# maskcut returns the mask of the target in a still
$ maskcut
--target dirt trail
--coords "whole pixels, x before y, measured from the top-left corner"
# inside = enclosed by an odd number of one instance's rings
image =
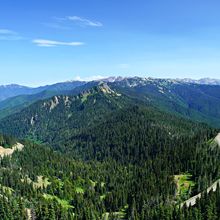
[[[196,204],[196,200],[201,198],[203,192],[200,193],[190,198],[181,204],[181,207],[184,205],[188,206],[186,207],[193,206]],[[218,179],[218,180],[214,182],[211,186],[206,189],[206,192],[209,193],[210,191],[214,191],[215,192],[217,188],[218,184],[220,184],[220,179]]]
[[[196,204],[196,200],[201,198],[203,192],[200,193],[192,197],[185,201],[181,204],[181,208],[184,205],[188,206],[186,207],[193,206]],[[211,186],[206,189],[206,192],[209,193],[210,191],[214,191],[215,192],[217,188],[218,184],[220,184],[220,179],[218,179],[218,180],[214,182]],[[215,138],[214,140],[218,145],[220,148],[220,132]]]

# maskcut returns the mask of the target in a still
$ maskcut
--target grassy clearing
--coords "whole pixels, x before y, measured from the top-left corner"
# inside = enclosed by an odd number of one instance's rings
[[[82,187],[76,187],[75,189],[76,193],[80,194],[84,194],[85,191],[84,190]]]
[[[48,194],[43,194],[43,197],[47,200],[54,200],[55,199],[62,207],[66,209],[73,208],[75,207],[71,206],[67,200],[63,200],[59,198],[56,196]]]
[[[81,99],[81,101],[82,103],[86,101],[87,101],[87,99],[90,94],[88,93],[84,93]]]
[[[121,211],[111,213],[111,215],[114,216],[114,219],[122,220],[125,219],[126,213],[126,211],[128,208],[127,204],[125,207],[120,210]],[[109,217],[110,213],[108,212],[107,212],[103,214],[102,219],[105,220],[109,220]]]
[[[33,182],[34,187],[37,188],[47,188],[47,186],[51,184],[49,181],[49,179],[45,177],[41,176],[37,176],[37,182]]]
[[[8,193],[10,195],[15,191],[13,189],[9,187],[3,186],[0,184],[0,188],[1,186],[2,190],[4,193]]]
[[[58,185],[60,189],[61,188],[65,185],[64,184],[63,181],[61,179],[54,177],[53,181],[55,185]]]
[[[32,183],[34,188],[36,189],[39,188],[47,188],[47,186],[51,184],[49,181],[50,180],[46,177],[41,176],[37,176],[37,180],[36,182],[32,181],[29,177],[25,177],[25,179],[21,179],[22,183],[23,182],[27,181],[28,184],[31,184]]]
[[[90,179],[89,181],[90,181],[92,187],[94,188],[96,186],[97,182]]]
[[[177,191],[176,195],[180,200],[184,200],[188,198],[189,197],[192,190],[195,185],[195,183],[192,179],[192,175],[190,174],[182,174],[178,175],[174,175],[174,179],[177,186]]]

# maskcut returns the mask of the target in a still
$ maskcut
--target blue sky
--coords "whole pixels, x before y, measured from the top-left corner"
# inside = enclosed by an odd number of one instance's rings
[[[215,78],[220,78],[220,15],[219,11],[220,2],[216,0],[186,0],[182,1],[172,0],[71,0],[6,0],[0,2],[0,84],[16,83],[35,86],[54,82],[78,79],[91,79],[103,76],[119,75],[124,76],[141,76],[181,78],[189,77],[194,78],[210,77]]]

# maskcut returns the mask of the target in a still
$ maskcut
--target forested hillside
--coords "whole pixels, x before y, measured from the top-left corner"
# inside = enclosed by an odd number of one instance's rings
[[[68,81],[66,82],[53,84],[51,85],[47,85],[33,88],[31,87],[23,86],[15,84],[7,85],[0,85],[0,101],[2,101],[12,97],[15,97],[21,95],[30,95],[40,93],[44,91],[55,91],[55,92],[67,90],[71,90],[75,88],[84,84],[86,83],[82,81]]]
[[[211,1],[189,0],[184,1],[142,0],[0,0],[0,220],[220,220],[220,60],[220,0]]]
[[[220,118],[219,120],[220,112],[220,96],[219,98],[220,90],[220,85],[208,85],[189,83],[179,80],[164,79],[160,79],[144,78],[135,77],[115,81],[109,84],[112,88],[122,93],[138,99],[142,100],[155,106],[162,110],[173,113],[186,118],[210,124],[211,126],[220,127]]]
[[[26,107],[39,100],[44,100],[56,95],[64,95],[73,96],[87,91],[97,85],[104,81],[111,89],[118,91],[118,93],[122,94],[155,106],[161,110],[169,112],[189,119],[207,123],[212,126],[216,127],[220,127],[220,122],[219,118],[220,114],[219,110],[220,108],[220,85],[201,84],[196,81],[184,80],[158,79],[134,77],[127,78],[117,77],[112,77],[98,81],[84,82],[72,81],[74,82],[59,83],[52,85],[39,87],[33,90],[34,94],[30,95],[31,94],[22,95],[10,98],[0,102],[0,119],[6,117],[22,110]]]
[[[16,150],[10,155],[1,159],[0,179],[2,199],[0,201],[0,215],[2,219],[56,219],[142,219],[193,219],[194,215],[207,216],[217,216],[218,191],[211,196],[217,200],[206,200],[211,208],[199,207],[200,202],[193,208],[181,207],[182,202],[205,189],[220,177],[220,150],[215,138],[219,131],[204,124],[191,121],[163,111],[143,99],[138,99],[130,94],[125,95],[106,83],[100,83],[92,88],[88,85],[77,95],[58,95],[48,99],[39,101],[17,113],[0,121],[0,129],[3,133],[27,140],[19,141],[10,137],[8,142],[6,136],[2,136],[2,147],[11,148],[16,142],[22,142],[24,147],[20,151]],[[207,203],[205,200],[201,200],[201,204]]]
[[[132,160],[129,155],[124,159],[116,156],[121,154],[119,147],[118,150],[114,149],[113,154],[99,162],[99,158],[85,162],[81,160],[72,160],[70,155],[56,153],[51,149],[46,146],[41,146],[27,141],[23,142],[24,146],[23,150],[18,152],[14,152],[11,157],[4,157],[1,161],[0,179],[2,188],[1,192],[3,196],[0,205],[4,211],[0,214],[3,219],[19,219],[18,215],[25,219],[28,215],[38,219],[81,219],[100,219],[104,218],[111,219],[117,218],[122,219],[160,219],[164,210],[168,210],[167,218],[174,215],[175,210],[173,205],[179,202],[180,197],[177,194],[177,187],[174,180],[174,175],[188,172],[192,174],[192,179],[196,184],[187,197],[207,187],[209,183],[216,179],[220,172],[219,160],[214,160],[220,156],[218,148],[212,149],[207,142],[215,135],[216,131],[207,128],[206,126],[189,124],[185,121],[182,129],[177,130],[173,141],[179,139],[182,141],[175,143],[168,139],[166,132],[162,133],[155,130],[156,137],[152,132],[152,138],[146,137],[145,141],[149,140],[151,144],[146,147],[145,160],[138,161],[139,155],[141,148],[132,149],[133,144],[130,144],[126,150],[133,150]],[[113,132],[118,133],[123,126],[129,127],[129,115],[127,122],[122,113],[118,117],[111,119],[118,121]],[[138,134],[133,132],[138,123],[125,133],[130,138],[136,140],[145,133]],[[122,146],[126,143],[121,135],[115,142],[113,133],[112,136],[113,143],[108,139],[110,147],[114,142],[117,146]],[[172,130],[172,125],[178,124],[174,117],[168,126]],[[111,125],[102,136],[106,137],[107,132],[110,137]],[[135,107],[130,114],[135,115],[138,111]],[[161,119],[164,125],[166,124],[166,117]],[[167,148],[163,148],[165,140]],[[147,116],[142,113],[142,119]],[[189,139],[185,140],[188,133]],[[142,124],[139,129],[143,130]],[[105,152],[109,152],[108,148]]]
[[[104,84],[88,90],[76,96],[55,96],[52,98],[44,101],[40,101],[34,104],[20,112],[4,119],[0,123],[1,130],[7,134],[12,134],[18,137],[27,137],[49,143],[55,143],[70,137],[81,128],[86,126],[90,126],[95,123],[97,123],[110,113],[130,104],[132,100],[113,91],[106,85]]]
[[[1,102],[0,103],[0,119],[1,119],[8,116],[18,112],[34,103],[35,102],[41,100],[47,99],[56,95],[60,95],[60,91],[44,91],[39,93],[31,95],[22,95],[9,98]],[[63,94],[66,92],[62,91],[61,94]]]
[[[74,81],[70,82],[60,83],[34,88],[28,88],[28,90],[22,90],[18,92],[16,91],[14,87],[11,88],[12,92],[13,92],[11,96],[7,97],[6,95],[2,101],[0,98],[0,119],[1,119],[8,116],[20,111],[26,107],[40,100],[48,99],[49,98],[56,95],[63,95],[71,93],[75,88],[79,87],[85,88],[82,86],[86,83],[84,82],[77,81]],[[9,87],[5,87],[5,92],[7,95],[7,88]],[[1,88],[0,86],[0,90],[1,92]]]

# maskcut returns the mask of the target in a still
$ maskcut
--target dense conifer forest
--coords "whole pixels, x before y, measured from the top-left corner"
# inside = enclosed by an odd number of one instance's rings
[[[1,156],[0,165],[0,219],[43,219],[48,220],[63,219],[102,219],[106,220],[121,219],[137,220],[186,219],[219,219],[220,189],[206,193],[206,189],[220,177],[220,150],[215,138],[219,131],[203,123],[194,122],[163,111],[143,101],[117,92],[105,85],[101,85],[85,91],[76,96],[56,96],[50,99],[37,102],[21,111],[0,121],[0,131],[5,134],[0,136],[0,145],[4,148],[8,149],[20,142],[24,147],[20,150],[16,150],[10,155]],[[197,201],[195,206],[191,207],[184,205],[185,200],[203,191],[202,198]]]

